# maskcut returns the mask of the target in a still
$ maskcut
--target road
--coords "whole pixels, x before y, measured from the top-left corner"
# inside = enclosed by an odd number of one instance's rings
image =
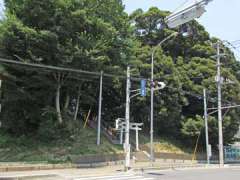
[[[118,169],[104,168],[96,169],[73,169],[37,171],[11,172],[0,173],[0,180],[3,179],[13,180],[17,179],[26,180],[240,180],[240,167],[237,168],[233,167],[230,168],[225,168],[221,169],[217,168],[213,169],[214,168],[208,169],[191,169],[177,170],[179,169],[173,170],[152,170],[136,171],[138,172],[132,171],[126,173]]]
[[[145,177],[149,177],[153,178],[157,180],[239,180],[240,178],[240,168],[226,168],[224,169],[205,169],[185,170],[178,170],[158,171],[150,171],[146,173],[145,172]]]
[[[142,172],[135,174],[127,174],[121,173],[113,175],[105,176],[96,176],[86,177],[86,176],[76,178],[73,180],[239,180],[240,178],[240,168],[229,168],[227,169],[211,169],[185,170],[176,170],[156,171],[150,171],[142,173]]]

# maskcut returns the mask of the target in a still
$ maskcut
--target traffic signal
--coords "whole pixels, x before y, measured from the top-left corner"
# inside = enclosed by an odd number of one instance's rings
[[[156,90],[160,90],[165,88],[166,86],[167,85],[163,82],[156,81],[152,81],[151,83],[151,87],[153,87],[155,91]]]
[[[144,79],[142,80],[141,81],[141,88],[140,92],[142,97],[145,97],[147,92],[146,87],[146,80]]]

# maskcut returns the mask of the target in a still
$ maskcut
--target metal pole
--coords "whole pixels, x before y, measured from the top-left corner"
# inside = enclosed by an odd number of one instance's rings
[[[173,33],[164,39],[154,48],[153,48],[151,56],[151,105],[150,122],[150,159],[153,164],[154,160],[154,153],[153,136],[154,131],[153,128],[153,119],[154,103],[154,89],[153,85],[154,77],[154,56],[155,52],[159,46],[160,48],[162,44],[173,37],[177,36],[178,34],[178,32],[175,32]]]
[[[120,144],[123,144],[123,127],[121,127],[120,136]]]
[[[137,126],[136,127],[136,151],[139,151],[139,141],[138,130],[139,130]]]
[[[220,42],[218,42],[217,45],[217,82],[218,98],[218,120],[219,136],[219,165],[222,166],[224,165],[224,160],[223,143],[223,136],[222,123],[222,119],[221,98],[221,82],[222,84],[221,72],[220,56]]]
[[[98,125],[97,140],[97,145],[99,146],[101,142],[101,119],[102,103],[102,92],[103,76],[103,71],[101,71],[100,81],[99,100],[98,115]]]
[[[204,97],[204,113],[205,125],[205,129],[206,145],[207,160],[207,164],[210,164],[210,159],[209,148],[209,144],[208,129],[208,119],[207,104],[206,91],[205,87],[203,91]]]
[[[126,122],[125,137],[125,142],[124,146],[125,152],[125,169],[126,171],[130,169],[130,148],[129,139],[130,123],[130,88],[131,84],[130,79],[130,67],[128,67],[127,70],[127,76],[126,93],[126,109],[125,118]]]
[[[154,99],[154,89],[153,85],[154,75],[154,51],[153,49],[151,60],[151,108],[150,123],[150,158],[152,159],[150,159],[153,164],[154,158],[154,154],[153,139],[153,113],[154,106],[153,105],[154,101],[153,103]]]

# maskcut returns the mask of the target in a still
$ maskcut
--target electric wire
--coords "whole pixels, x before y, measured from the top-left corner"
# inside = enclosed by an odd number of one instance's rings
[[[226,41],[221,41],[224,43],[231,49],[234,51],[235,56],[237,60],[240,60],[240,56],[237,54],[240,54],[240,50],[239,49],[240,45],[239,47],[235,47],[237,46],[232,44],[234,43],[224,40]]]
[[[80,74],[85,74],[92,77],[95,76],[99,77],[101,76],[101,72],[96,72],[84,70],[68,68],[64,67],[53,66],[49,65],[39,64],[35,64],[31,63],[23,62],[12,60],[1,58],[0,59],[0,63],[5,64],[10,64],[15,65],[24,66],[32,68],[40,69],[44,70],[60,72]],[[104,73],[103,74],[104,77],[113,78],[126,79],[126,77],[125,75]],[[145,78],[137,77],[131,77],[131,80],[134,81],[140,81]]]
[[[11,60],[0,58],[0,63],[2,63],[6,65],[13,65],[23,67],[30,67],[33,69],[26,69],[33,72],[35,68],[36,69],[47,70],[40,73],[42,73],[59,72],[59,71],[67,73],[70,73],[69,77],[76,80],[94,82],[98,82],[98,78],[100,77],[101,73],[88,71],[75,69],[60,67],[47,65],[39,64],[34,64],[22,62]],[[183,95],[189,95],[198,99],[198,100],[202,100],[203,99],[203,95],[202,95],[188,91],[187,91],[177,88],[169,86],[166,86],[166,88],[168,88],[180,93]],[[106,74],[104,72],[103,76],[105,77],[112,78],[118,78],[124,80],[126,79],[126,76],[122,75]],[[136,82],[137,82],[143,79],[147,79],[146,78],[138,77],[133,77],[130,79]],[[210,98],[211,102],[214,103],[218,101],[214,98]],[[83,74],[87,76],[88,77],[76,76],[76,74],[77,74]],[[229,103],[229,101],[225,101],[225,103]],[[112,83],[108,83],[109,85]],[[38,73],[40,72],[39,70]]]
[[[176,8],[173,12],[174,14],[176,12],[189,2],[191,0],[186,0]]]

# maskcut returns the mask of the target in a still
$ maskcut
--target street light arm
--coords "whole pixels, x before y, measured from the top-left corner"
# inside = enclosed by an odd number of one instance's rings
[[[180,33],[177,32],[176,32],[172,33],[172,34],[168,36],[159,43],[158,42],[157,46],[154,47],[152,53],[152,60],[153,58],[155,53],[158,47],[161,47],[163,43],[167,41],[173,37],[175,37]]]
[[[207,5],[210,1],[214,1],[212,0],[203,0],[199,2],[197,2],[194,4],[180,11],[169,15],[166,19],[166,20],[171,19],[171,18],[180,14],[182,14],[191,9],[198,6],[202,6],[205,5],[203,6]]]
[[[205,11],[205,7],[210,1],[214,1],[212,0],[202,0],[198,2],[197,2],[192,5],[191,5],[180,11],[176,12],[175,12],[171,14],[165,18],[165,21],[169,28],[175,28],[192,20],[196,18],[199,18],[206,10]]]

